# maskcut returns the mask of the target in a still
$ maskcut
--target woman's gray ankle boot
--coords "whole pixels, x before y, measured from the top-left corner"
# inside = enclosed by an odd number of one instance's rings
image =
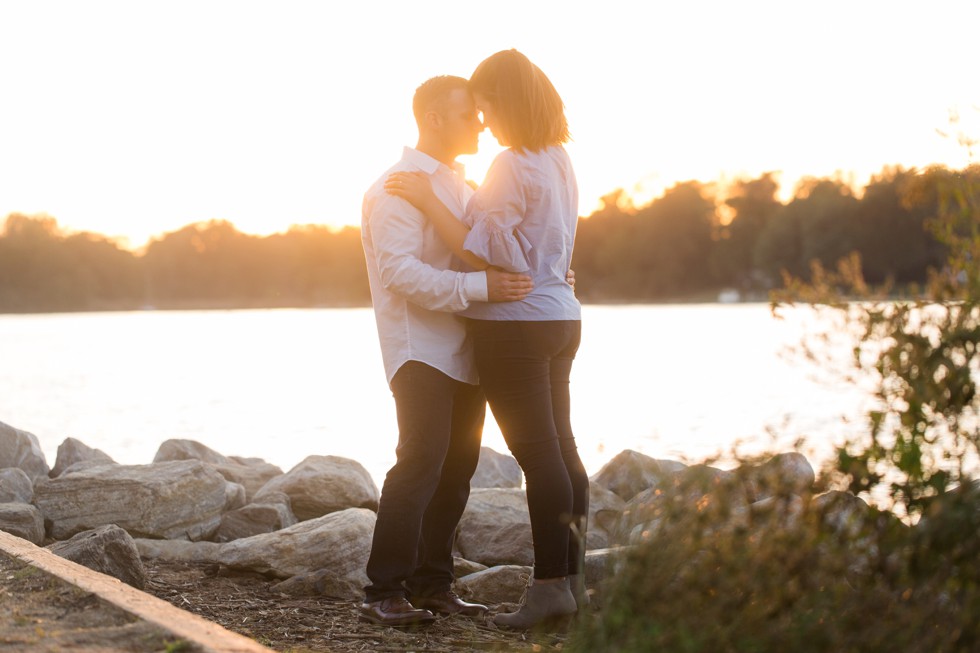
[[[536,582],[530,579],[521,607],[515,612],[496,615],[493,620],[497,626],[518,630],[526,630],[534,628],[558,630],[565,626],[577,610],[576,600],[571,591],[566,577],[553,582]]]

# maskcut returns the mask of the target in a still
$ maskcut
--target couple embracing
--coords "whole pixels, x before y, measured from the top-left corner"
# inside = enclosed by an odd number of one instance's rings
[[[418,142],[364,194],[362,236],[385,369],[395,402],[399,433],[395,463],[384,480],[367,573],[369,581],[360,616],[381,625],[406,626],[434,621],[436,614],[489,615],[486,606],[462,601],[452,590],[454,536],[469,495],[469,484],[478,462],[486,405],[488,401],[509,449],[523,470],[533,538],[534,570],[519,610],[493,616],[495,625],[519,630],[548,626],[573,615],[586,604],[583,567],[589,480],[577,452],[569,416],[569,375],[581,334],[581,307],[574,295],[570,265],[578,212],[578,193],[573,169],[563,145],[570,138],[562,100],[545,74],[516,49],[494,54],[479,65],[469,80],[448,76],[432,78],[417,88],[412,105],[419,131]],[[466,182],[455,157],[476,152],[479,134],[486,126],[506,149],[496,157],[482,186],[474,191]]]

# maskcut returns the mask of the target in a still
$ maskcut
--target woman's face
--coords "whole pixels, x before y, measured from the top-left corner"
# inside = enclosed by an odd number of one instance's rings
[[[484,95],[477,93],[475,99],[477,111],[481,113],[483,121],[484,127],[489,128],[491,132],[501,146],[507,147],[509,145],[501,127],[497,121],[495,111],[493,105],[488,98]]]

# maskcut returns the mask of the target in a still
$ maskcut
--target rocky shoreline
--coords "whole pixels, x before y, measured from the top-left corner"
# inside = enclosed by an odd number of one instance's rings
[[[379,495],[378,488],[360,462],[334,456],[311,455],[287,472],[260,459],[223,455],[189,439],[164,441],[150,464],[118,465],[107,454],[70,437],[59,446],[54,467],[49,467],[35,435],[0,422],[0,530],[48,547],[57,554],[141,588],[147,583],[143,560],[215,564],[236,571],[259,573],[276,580],[275,590],[288,595],[313,595],[353,601],[361,599]],[[587,585],[600,606],[603,581],[615,572],[624,552],[646,541],[668,523],[667,512],[683,505],[694,511],[723,496],[728,506],[723,522],[711,528],[734,527],[764,513],[790,525],[805,509],[821,509],[828,530],[845,531],[856,515],[875,512],[858,497],[837,491],[814,495],[814,471],[803,455],[791,452],[732,470],[655,459],[627,449],[616,455],[591,478],[591,502],[587,537]],[[497,606],[518,601],[532,561],[531,533],[521,471],[512,457],[484,448],[457,538],[457,592]]]

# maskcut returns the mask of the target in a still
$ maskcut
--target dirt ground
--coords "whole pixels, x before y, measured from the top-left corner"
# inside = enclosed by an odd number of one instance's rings
[[[178,607],[201,616],[277,651],[295,653],[320,652],[470,652],[561,651],[567,635],[539,635],[507,633],[474,618],[446,617],[425,628],[411,632],[359,622],[355,602],[284,595],[270,589],[275,582],[256,574],[231,573],[214,565],[174,563],[144,560],[149,580],[146,591]],[[0,554],[0,649],[7,651],[114,651],[140,653],[145,651],[192,652],[198,649],[106,603],[96,597],[13,558]]]
[[[359,622],[355,602],[332,600],[319,597],[297,597],[284,595],[270,589],[274,582],[256,574],[230,573],[213,565],[145,561],[150,581],[147,591],[183,609],[197,614],[278,651],[297,653],[315,652],[389,652],[416,651],[456,653],[464,652],[561,651],[565,635],[530,635],[507,633],[476,619],[456,616],[443,618],[423,629],[411,632]]]
[[[169,653],[179,651],[186,653],[197,650],[155,626],[130,615],[93,595],[27,564],[0,553],[0,650],[15,652],[80,652],[137,653],[163,651]]]

